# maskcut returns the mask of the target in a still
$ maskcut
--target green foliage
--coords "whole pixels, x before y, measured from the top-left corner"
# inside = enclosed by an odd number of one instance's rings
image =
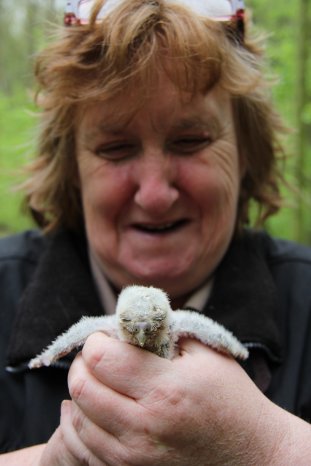
[[[23,194],[15,189],[21,180],[21,169],[30,157],[33,150],[36,121],[31,113],[34,109],[31,96],[33,85],[33,59],[36,52],[47,42],[50,23],[57,19],[57,11],[54,0],[0,0],[0,200],[0,235],[23,230],[32,226],[32,222],[22,207]]]
[[[297,21],[297,0],[291,0],[287,2],[280,0],[274,0],[273,4],[267,0],[249,0],[248,3],[252,9],[253,13],[253,21],[257,29],[268,35],[267,42],[267,49],[266,53],[271,71],[278,79],[278,83],[273,88],[273,94],[280,110],[285,119],[291,124],[295,123],[294,107],[295,101],[296,68],[297,66],[296,60],[298,28]]]
[[[0,93],[0,112],[1,116],[0,137],[0,196],[1,200],[0,207],[0,235],[10,232],[22,230],[31,226],[31,221],[22,210],[21,206],[22,194],[15,189],[22,179],[21,174],[21,168],[27,161],[27,156],[30,152],[30,143],[33,139],[33,131],[34,119],[30,116],[31,106],[26,106],[27,99],[22,95],[9,98]]]
[[[299,43],[301,39],[310,43],[311,35],[309,26],[309,38],[301,37],[302,26],[299,11],[301,0],[290,0],[286,3],[282,0],[276,0],[272,3],[267,0],[248,0],[247,4],[252,8],[254,23],[259,30],[268,31],[268,40],[267,55],[270,67],[275,75],[279,78],[277,84],[273,87],[272,92],[276,105],[286,124],[293,129],[292,135],[285,141],[284,145],[288,159],[284,175],[294,188],[293,190],[284,189],[285,208],[267,223],[266,228],[274,235],[305,242],[311,244],[311,120],[311,68],[310,56],[304,56],[306,70],[305,75],[305,98],[302,104],[302,108],[298,108],[298,97],[301,92],[298,71],[300,64]],[[310,9],[305,6],[302,16],[304,21],[311,24]],[[299,165],[303,166],[303,177],[297,173]],[[306,6],[309,0],[304,0]]]

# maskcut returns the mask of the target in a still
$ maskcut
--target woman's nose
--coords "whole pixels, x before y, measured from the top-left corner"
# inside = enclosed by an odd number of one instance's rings
[[[172,160],[164,154],[158,154],[145,160],[140,159],[139,164],[140,164],[136,181],[137,185],[137,189],[135,195],[135,201],[146,213],[157,215],[162,215],[168,212],[178,198],[179,196],[179,191],[176,185],[176,169]]]

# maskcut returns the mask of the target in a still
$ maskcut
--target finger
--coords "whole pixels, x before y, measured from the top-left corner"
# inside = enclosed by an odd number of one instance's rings
[[[80,463],[76,455],[72,453],[71,449],[69,449],[66,443],[64,434],[63,430],[61,426],[59,426],[49,440],[46,446],[43,451],[42,455],[40,459],[40,465],[71,466],[80,466]],[[63,419],[64,421],[65,413],[66,409],[65,402],[63,402],[64,405],[62,409],[63,413]]]
[[[69,401],[62,402],[61,413],[61,422],[60,424],[61,436],[66,446],[66,450],[65,454],[68,460],[61,463],[72,466],[79,466],[82,464],[88,464],[94,466],[105,466],[86,446],[81,439],[77,433],[75,429],[72,421],[73,411],[73,403]]]
[[[93,422],[101,428],[118,437],[126,430],[135,430],[135,426],[140,425],[139,419],[143,417],[142,408],[135,400],[111,389],[98,380],[88,369],[82,357],[78,356],[72,364],[68,377],[68,384],[71,397],[87,417]]]
[[[231,355],[220,352],[196,340],[187,338],[180,339],[180,347],[179,356],[174,361],[180,371],[186,374],[192,373],[191,374],[192,381],[196,375],[200,374],[200,379],[206,378],[209,383],[215,378],[218,379],[221,375],[225,378],[227,373],[237,369],[244,371],[238,362]],[[200,383],[199,379],[196,383]]]
[[[125,447],[136,439],[140,439],[141,447],[145,438],[147,443],[154,443],[157,455],[159,445],[158,440],[163,429],[171,432],[174,427],[173,417],[176,412],[176,405],[182,404],[183,394],[183,379],[177,374],[165,373],[165,380],[161,378],[154,389],[149,391],[143,399],[135,400],[117,392],[103,384],[89,372],[81,356],[78,356],[72,365],[69,375],[69,388],[72,397],[80,411],[80,416],[84,416],[98,427],[114,437]],[[162,441],[161,450],[164,454],[164,445]],[[91,448],[89,442],[87,447]]]
[[[123,444],[123,436],[117,437],[108,432],[92,422],[80,409],[75,403],[73,403],[72,410],[71,420],[76,433],[80,440],[94,456],[96,458],[100,460],[100,465],[118,466],[121,464],[129,464],[128,460],[130,452]],[[126,438],[128,436],[127,431],[123,433]],[[90,463],[82,463],[86,465]]]
[[[232,357],[226,353],[217,350],[195,339],[188,338],[184,337],[186,338],[181,338],[178,342],[178,346],[179,350],[178,353],[180,356],[184,356],[188,355],[193,356],[200,356],[206,357],[208,356],[214,358],[219,356],[224,357],[228,357],[232,360]]]
[[[118,438],[106,431],[93,424],[81,411],[78,406],[73,406],[72,417],[72,423],[77,433],[83,444],[87,446],[88,450],[92,452],[94,456],[102,461],[101,466],[118,466],[122,465],[149,466],[156,466],[163,465],[163,459],[170,455],[172,448],[161,442],[157,438],[153,438],[148,432],[142,431],[138,436],[135,432],[127,431]],[[170,462],[165,462],[165,464],[173,464]]]
[[[82,353],[83,358],[91,373],[93,373],[98,380],[111,388],[134,399],[140,399],[153,388],[157,384],[156,379],[160,376],[170,371],[171,361],[161,358],[154,354],[136,347],[127,343],[116,340],[101,333],[95,333],[89,337],[84,346]]]

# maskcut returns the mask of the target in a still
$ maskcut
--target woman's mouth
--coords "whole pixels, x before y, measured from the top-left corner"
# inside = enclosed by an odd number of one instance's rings
[[[182,228],[187,224],[190,222],[186,219],[182,219],[177,221],[172,222],[160,223],[162,224],[138,223],[134,224],[133,227],[137,230],[141,232],[153,235],[161,235],[174,232]]]

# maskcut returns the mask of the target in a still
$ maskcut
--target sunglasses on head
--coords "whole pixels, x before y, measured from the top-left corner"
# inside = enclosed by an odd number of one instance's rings
[[[230,24],[232,31],[235,31],[237,38],[242,41],[244,34],[244,0],[166,0],[166,4],[178,4],[187,7],[192,11],[202,16],[213,20]],[[67,26],[88,24],[96,0],[72,0],[67,2],[64,20],[64,24]],[[97,16],[97,21],[101,20],[112,11],[123,3],[124,0],[106,0],[99,12]]]

